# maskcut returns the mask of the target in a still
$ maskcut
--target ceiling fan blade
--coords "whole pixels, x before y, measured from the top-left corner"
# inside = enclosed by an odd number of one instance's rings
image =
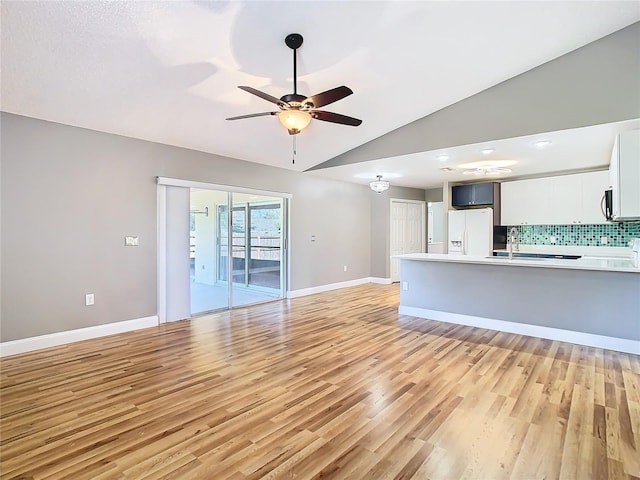
[[[314,119],[335,123],[353,126],[359,126],[362,122],[362,120],[355,118],[343,115],[325,111],[314,110],[310,113]]]
[[[280,112],[264,112],[260,113],[250,114],[245,115],[230,117],[231,118],[226,118],[226,120],[234,120],[264,116],[272,115],[276,115]]]
[[[252,94],[257,96],[263,99],[278,105],[283,106],[289,105],[278,98],[277,98],[268,94],[248,86],[238,86],[238,88]]]
[[[313,103],[313,108],[317,108],[333,103],[354,93],[350,88],[345,86],[340,86],[330,90],[317,94],[307,98],[303,103]]]

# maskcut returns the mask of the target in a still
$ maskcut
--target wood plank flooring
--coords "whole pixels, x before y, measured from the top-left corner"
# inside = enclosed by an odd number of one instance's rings
[[[201,318],[1,359],[1,473],[3,479],[279,479],[608,479],[640,478],[640,358],[633,355],[397,315],[398,286],[367,285],[207,316]]]

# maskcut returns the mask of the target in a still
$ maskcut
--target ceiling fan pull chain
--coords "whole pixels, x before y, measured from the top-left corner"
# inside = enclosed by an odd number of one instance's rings
[[[293,151],[292,164],[295,164],[295,156],[297,152],[296,151],[296,136],[292,136],[293,144]]]

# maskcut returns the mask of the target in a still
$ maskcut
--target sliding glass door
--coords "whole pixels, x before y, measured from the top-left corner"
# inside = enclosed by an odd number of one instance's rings
[[[225,308],[241,306],[284,297],[284,238],[282,234],[285,216],[285,199],[252,194],[192,189],[191,200],[193,257],[192,264],[192,315]]]

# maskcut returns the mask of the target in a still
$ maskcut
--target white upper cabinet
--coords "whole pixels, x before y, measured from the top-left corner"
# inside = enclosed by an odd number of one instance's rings
[[[590,224],[607,223],[602,212],[602,200],[604,195],[604,191],[609,188],[609,171],[604,171],[590,172],[582,175],[582,223]]]
[[[505,182],[501,184],[501,225],[532,225],[545,224],[547,220],[551,217],[553,210],[553,206],[551,199],[552,184],[549,178],[543,178],[539,179],[535,179]]]
[[[582,209],[582,180],[581,175],[564,175],[548,179],[552,186],[550,196],[553,201],[555,207],[548,218],[548,224],[555,224],[564,225],[581,223]]]
[[[505,182],[501,186],[501,225],[560,225],[606,223],[605,219],[601,212],[600,203],[605,190],[609,184],[609,175],[607,170],[592,172],[544,178]]]
[[[519,187],[524,181],[511,181],[501,183],[501,225],[520,225],[526,216],[526,212],[523,212],[524,202],[520,202]]]
[[[616,136],[610,167],[610,184],[612,188],[612,212],[614,220],[640,220],[640,130],[624,131]]]

